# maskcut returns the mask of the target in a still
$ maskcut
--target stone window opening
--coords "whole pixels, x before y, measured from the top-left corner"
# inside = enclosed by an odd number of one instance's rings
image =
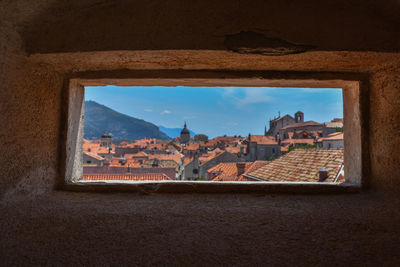
[[[345,121],[353,121],[344,126],[348,129],[345,134],[345,148],[344,157],[346,172],[346,181],[343,185],[294,183],[290,185],[285,182],[247,182],[240,184],[233,182],[214,183],[213,185],[206,181],[202,181],[196,190],[193,186],[193,182],[187,181],[159,182],[151,182],[145,183],[156,191],[164,191],[155,188],[166,188],[165,184],[170,184],[167,191],[181,190],[182,186],[191,190],[202,192],[234,192],[238,191],[245,192],[261,191],[265,192],[286,191],[290,192],[339,191],[359,191],[362,185],[362,154],[361,131],[362,127],[360,101],[360,84],[358,80],[351,80],[347,79],[339,80],[292,79],[280,80],[242,77],[233,79],[217,79],[193,78],[189,79],[169,78],[147,79],[98,78],[94,79],[78,78],[70,79],[68,94],[68,126],[66,130],[66,137],[64,150],[65,158],[65,174],[62,188],[77,190],[105,190],[98,187],[103,186],[109,189],[136,191],[141,191],[144,185],[123,185],[119,183],[93,183],[89,185],[79,181],[82,174],[81,146],[83,137],[83,116],[84,86],[105,85],[160,85],[213,86],[231,86],[290,87],[323,88],[343,88],[344,113]]]

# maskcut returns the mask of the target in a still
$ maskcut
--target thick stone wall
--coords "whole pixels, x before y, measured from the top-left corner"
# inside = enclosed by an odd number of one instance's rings
[[[370,102],[371,100],[370,117],[370,140],[371,172],[371,188],[381,188],[387,190],[394,190],[400,193],[400,173],[399,171],[400,165],[400,79],[399,75],[400,69],[400,65],[386,67],[374,73],[371,77]]]
[[[297,28],[298,20],[275,18],[277,25],[285,22],[281,33],[273,26],[272,35],[304,44],[321,45],[316,51],[282,56],[267,56],[229,52],[220,39],[206,35],[217,33],[227,35],[259,28],[267,29],[273,22],[265,22],[264,6],[244,4],[215,5],[199,4],[202,14],[176,1],[168,7],[168,15],[161,14],[162,9],[157,9],[162,19],[153,25],[154,36],[146,41],[147,50],[139,50],[141,43],[136,36],[146,36],[146,12],[156,11],[146,8],[132,36],[128,30],[134,19],[117,31],[118,16],[114,15],[108,25],[104,3],[92,1],[69,1],[62,4],[58,1],[15,1],[3,1],[0,5],[0,149],[1,153],[0,176],[0,265],[159,265],[365,265],[399,265],[399,231],[400,151],[400,58],[398,52],[398,6],[393,0],[379,6],[378,1],[349,2],[329,5],[335,12],[320,6],[306,12],[306,20]],[[164,70],[175,70],[192,78],[184,70],[208,70],[211,78],[215,71],[279,71],[286,74],[307,75],[318,79],[318,72],[329,72],[348,75],[359,74],[363,77],[362,90],[368,90],[368,99],[361,99],[370,106],[364,111],[369,129],[367,143],[370,152],[363,155],[368,162],[368,188],[359,194],[310,195],[144,194],[95,194],[54,191],[55,184],[63,178],[60,172],[60,151],[64,121],[62,111],[66,102],[65,85],[70,75],[129,77],[134,71],[153,70],[151,78],[156,78]],[[165,21],[184,10],[193,10],[187,14],[200,22],[192,35],[188,35],[195,20],[185,26],[184,18],[164,27]],[[289,3],[285,1],[273,6],[268,12],[285,11]],[[116,14],[129,8],[110,1]],[[360,50],[375,52],[349,52],[364,43]],[[301,14],[295,5],[288,14]],[[79,42],[79,38],[93,30],[93,34]],[[200,43],[197,47],[190,43],[191,36]],[[329,15],[326,23],[318,23],[325,15]],[[99,16],[91,11],[105,9]],[[132,17],[127,10],[121,18]],[[125,48],[133,51],[110,51]],[[26,54],[40,51],[45,54]],[[172,45],[163,41],[172,39]],[[73,53],[46,53],[60,51]],[[219,14],[226,14],[223,21]],[[177,22],[179,27],[170,29]],[[100,37],[108,36],[104,42]]]
[[[0,184],[0,198],[7,201],[11,200],[17,195],[24,197],[49,191],[55,183],[58,172],[60,120],[62,81],[61,76],[49,68],[35,64],[31,64],[22,50],[19,36],[11,25],[0,24],[1,37],[0,42],[2,44],[0,53],[1,81],[0,85],[1,99],[0,109],[1,117],[0,137],[1,157],[0,171],[1,175]]]

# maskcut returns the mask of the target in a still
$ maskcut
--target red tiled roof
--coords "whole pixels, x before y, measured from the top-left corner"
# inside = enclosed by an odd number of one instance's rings
[[[84,151],[83,153],[86,154],[86,155],[101,161],[102,160],[104,160],[104,158],[100,156],[95,153],[89,152]]]
[[[125,154],[125,158],[129,159],[134,158],[143,158],[148,157],[148,154],[142,151],[139,151],[139,152],[132,154]]]
[[[217,165],[209,169],[208,172],[210,174],[215,173],[217,176],[213,178],[213,181],[245,181],[248,179],[243,177],[243,175],[238,176],[238,170],[237,163],[235,162],[230,162],[226,163],[220,163]],[[269,161],[256,161],[254,162],[245,162],[244,173],[242,174],[245,174],[249,172],[249,171],[253,171],[269,163],[267,162]]]
[[[163,173],[147,173],[143,174],[84,174],[82,180],[120,180],[139,181],[155,181],[168,180],[172,180],[172,179]]]
[[[247,174],[247,178],[253,177],[259,179],[269,181],[318,182],[319,178],[318,170],[324,168],[328,170],[329,178],[325,181],[334,181],[343,163],[343,149],[296,149],[256,170]]]
[[[288,152],[289,150],[289,146],[281,146],[281,152]]]
[[[272,138],[262,135],[250,135],[249,141],[252,142],[256,142],[257,144],[272,145],[276,145],[278,144],[276,140]]]
[[[344,136],[343,132],[338,132],[330,134],[326,137],[320,138],[318,141],[320,142],[326,140],[344,140]]]
[[[259,161],[249,162],[251,163],[248,167],[247,169],[246,167],[244,174],[246,174],[250,172],[254,171],[259,168],[271,162],[272,161],[265,161],[257,160]]]
[[[240,153],[240,146],[232,147],[229,146],[225,148],[225,150],[231,153],[235,154]]]
[[[295,144],[293,145],[300,144],[304,144],[313,145],[315,141],[313,140],[315,139],[308,138],[306,139],[288,139],[281,141],[282,146],[283,145],[288,144]]]
[[[185,156],[184,160],[184,164],[185,166],[189,164],[189,163],[193,161],[194,157],[187,157]]]
[[[184,156],[180,153],[175,153],[173,154],[151,154],[149,155],[149,159],[169,160],[173,160],[174,161],[178,164],[180,164],[181,160],[181,158]]]
[[[225,152],[225,151],[218,148],[216,149],[214,149],[214,150],[202,155],[199,157],[199,161],[200,165],[201,165],[216,157]]]
[[[117,157],[113,157],[115,158],[112,158],[110,163],[110,167],[127,167],[129,166],[131,168],[140,168],[140,163],[135,159],[125,159],[125,164],[120,163],[121,159]]]
[[[217,145],[219,141],[214,139],[210,139],[212,140],[204,141],[200,141],[199,144],[201,147],[213,147]]]
[[[219,136],[212,139],[213,140],[218,141],[229,142],[233,142],[238,141],[244,139],[243,137],[227,136]]]
[[[323,125],[314,121],[305,121],[307,122],[303,122],[291,124],[286,126],[280,129],[283,130],[290,129],[299,127],[308,126],[321,126]]]
[[[220,163],[215,166],[211,168],[207,171],[209,174],[215,173],[216,175],[213,179],[213,181],[233,181],[237,180],[238,172],[237,163],[235,162],[226,162],[224,163]],[[249,162],[245,164],[245,170],[251,163]]]
[[[199,149],[199,144],[189,144],[185,146],[184,145],[183,149],[189,151],[194,151]]]
[[[147,147],[148,150],[162,150],[167,147],[166,144],[158,144],[154,143],[156,144],[148,144]]]
[[[256,170],[269,163],[271,162],[269,161],[254,161],[249,167],[245,169],[245,172],[241,175],[240,176],[238,180],[241,181],[255,181],[248,178],[244,177],[245,174],[252,172]]]

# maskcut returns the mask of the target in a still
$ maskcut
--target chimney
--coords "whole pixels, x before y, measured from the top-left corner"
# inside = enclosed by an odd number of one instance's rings
[[[238,162],[236,163],[237,169],[237,176],[238,176],[242,175],[245,171],[245,169],[246,163],[244,162]]]
[[[329,177],[328,170],[324,168],[320,168],[318,172],[319,172],[319,182],[323,182]]]

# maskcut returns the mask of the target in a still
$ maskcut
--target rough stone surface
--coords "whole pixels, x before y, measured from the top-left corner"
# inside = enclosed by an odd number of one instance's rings
[[[93,0],[65,1],[5,0],[0,3],[0,156],[0,265],[18,266],[59,265],[256,265],[400,265],[399,245],[400,143],[400,62],[399,47],[400,15],[398,1],[316,1],[294,3],[290,1],[202,1],[192,4],[181,1],[163,2],[97,1]],[[67,77],[128,76],[132,70],[152,70],[155,76],[165,70],[208,70],[211,77],[214,71],[266,71],[304,75],[327,72],[362,76],[368,98],[361,101],[367,104],[369,153],[363,158],[368,160],[368,188],[358,194],[317,195],[147,194],[77,193],[53,190],[62,179],[61,149],[65,125]],[[313,45],[314,51],[276,57],[253,54],[241,54],[230,51],[223,45],[226,36],[252,30],[294,44]]]
[[[400,213],[396,207],[400,204],[399,199],[380,194],[337,195],[333,196],[251,195],[146,195],[66,193],[59,192],[33,202],[27,201],[12,203],[0,209],[1,213],[6,215],[0,221],[0,232],[3,240],[0,244],[0,264],[5,266],[16,265],[32,266],[55,265],[125,266],[130,265],[167,266],[316,266],[398,266],[400,259],[398,252],[400,246],[398,220]]]
[[[273,1],[257,0],[250,2],[243,0],[236,1],[226,0],[215,1],[206,0],[189,3],[183,0],[142,2],[125,0],[115,1],[86,0],[76,1],[61,1],[47,0],[37,6],[36,1],[17,0],[17,4],[13,4],[21,14],[27,13],[32,16],[31,20],[22,22],[19,30],[24,36],[25,47],[29,53],[117,50],[205,49],[212,50],[225,50],[224,40],[226,36],[246,31],[258,32],[272,39],[276,38],[292,43],[313,46],[318,50],[337,50],[398,52],[400,48],[400,38],[399,19],[400,5],[396,0],[381,1],[377,0],[334,0],[324,1],[312,0],[305,3],[301,1]],[[29,10],[21,3],[30,3]],[[250,46],[252,39],[247,39]]]

